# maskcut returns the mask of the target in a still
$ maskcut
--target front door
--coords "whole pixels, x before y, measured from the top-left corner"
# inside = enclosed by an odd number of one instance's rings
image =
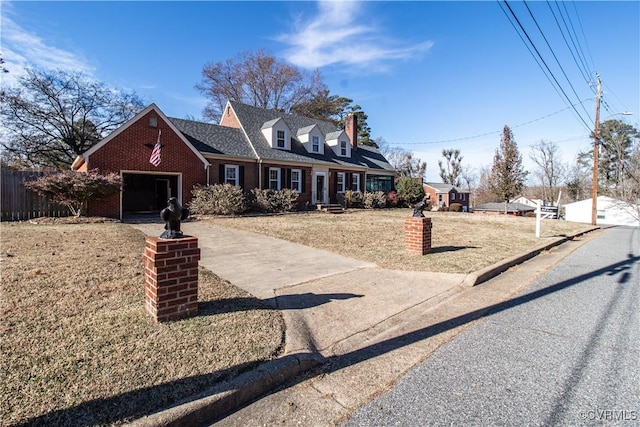
[[[327,203],[326,179],[325,173],[316,173],[316,180],[315,184],[316,190],[316,198],[315,203]]]

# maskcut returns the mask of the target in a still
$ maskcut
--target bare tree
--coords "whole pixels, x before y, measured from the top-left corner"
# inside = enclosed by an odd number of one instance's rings
[[[592,169],[579,161],[576,162],[567,172],[566,182],[568,199],[571,201],[579,201],[590,197],[591,193],[592,173]]]
[[[552,202],[557,200],[561,184],[565,177],[566,171],[566,167],[561,161],[561,154],[558,144],[554,142],[542,140],[532,147],[532,151],[529,158],[537,165],[537,169],[532,173],[538,180],[542,188],[542,200]]]
[[[102,138],[134,116],[143,107],[142,102],[135,94],[122,92],[106,86],[102,83],[91,80],[80,73],[28,69],[25,76],[19,78],[17,86],[7,89],[0,94],[0,117],[4,128],[0,140],[0,145],[8,152],[7,156],[35,166],[65,167],[70,165],[76,157],[84,152]]]
[[[478,181],[478,185],[475,192],[474,197],[475,204],[480,204],[499,201],[499,196],[495,192],[492,185],[491,178],[491,168],[488,166],[481,166],[479,172]]]
[[[443,182],[457,187],[460,186],[460,177],[462,170],[461,162],[463,158],[460,154],[460,149],[443,149],[442,154],[446,161],[439,160],[438,163],[440,170],[440,176]]]
[[[427,163],[419,158],[415,157],[414,153],[398,146],[392,146],[382,138],[378,138],[375,142],[383,155],[396,170],[397,177],[405,177],[422,178],[426,172]]]
[[[500,146],[495,152],[493,165],[491,171],[491,182],[493,190],[499,198],[505,202],[505,212],[509,200],[523,190],[527,172],[523,169],[522,157],[518,149],[512,133],[509,127],[505,125],[502,136]]]
[[[478,177],[474,169],[470,165],[466,165],[461,168],[460,177],[462,182],[466,185],[466,189],[470,192],[474,186],[478,178]]]
[[[619,208],[624,210],[632,215],[636,220],[640,220],[640,144],[636,143],[629,154],[627,161],[625,163],[624,176],[617,186],[609,190],[608,194],[614,198]]]
[[[232,100],[267,109],[275,109],[289,113],[295,105],[310,101],[313,97],[326,90],[326,86],[323,82],[318,70],[308,73],[292,65],[280,60],[263,50],[254,53],[244,52],[231,59],[221,62],[205,64],[202,71],[202,81],[195,87],[210,99],[202,114],[212,120],[219,120],[227,101]]]

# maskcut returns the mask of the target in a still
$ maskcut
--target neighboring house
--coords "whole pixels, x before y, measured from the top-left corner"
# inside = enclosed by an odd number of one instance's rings
[[[639,217],[640,211],[639,207],[605,196],[598,196],[596,206],[596,225],[611,225],[640,226]],[[572,222],[591,223],[592,219],[592,198],[564,205],[565,213],[565,219]]]
[[[299,194],[298,204],[314,203],[323,204],[338,202],[338,194],[347,191],[389,191],[393,189],[394,169],[376,148],[357,144],[357,126],[355,115],[348,116],[345,130],[339,129],[331,122],[295,116],[230,101],[226,106],[219,125],[167,117],[155,104],[151,104],[129,121],[77,158],[71,167],[76,170],[85,171],[98,168],[101,172],[117,172],[122,176],[124,184],[122,193],[104,200],[90,202],[87,214],[119,218],[128,213],[158,211],[166,206],[168,197],[175,196],[182,205],[191,201],[191,191],[196,184],[229,183],[248,191],[254,188],[279,190],[285,188],[296,189]],[[161,145],[161,162],[156,166],[150,163],[151,152],[158,140]]]
[[[424,192],[429,195],[432,205],[438,208],[445,206],[448,207],[453,203],[458,203],[462,205],[462,210],[467,213],[469,206],[470,193],[461,190],[450,184],[427,182],[429,183],[423,183]]]
[[[542,199],[530,199],[523,196],[520,196],[516,198],[509,201],[511,203],[518,203],[529,206],[534,208],[534,212],[538,213],[537,212],[539,203],[542,207],[541,210],[541,214],[543,219],[558,219],[558,207],[550,205],[545,205]]]
[[[474,213],[479,214],[491,214],[496,215],[501,214],[505,214],[505,202],[497,202],[495,203],[487,203],[479,205],[474,207]],[[506,214],[516,216],[523,216],[530,212],[535,212],[536,208],[519,203],[508,203],[506,209]]]
[[[519,196],[516,198],[508,201],[511,203],[518,203],[526,205],[537,209],[538,203],[542,203],[544,202],[540,199],[530,199],[524,196]]]

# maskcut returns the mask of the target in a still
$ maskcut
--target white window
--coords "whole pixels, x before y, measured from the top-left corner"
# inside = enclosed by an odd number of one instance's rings
[[[279,168],[270,168],[269,171],[269,189],[276,191],[280,190],[280,175],[281,169]]]
[[[229,184],[235,186],[239,186],[239,166],[235,165],[225,165],[225,173],[224,182],[225,184]]]
[[[277,147],[280,148],[285,148],[285,131],[283,130],[277,130]]]
[[[320,149],[320,138],[317,136],[312,136],[312,152],[318,153]]]
[[[351,186],[351,190],[355,192],[361,191],[360,190],[360,174],[354,174],[356,173],[352,174]]]
[[[302,191],[302,171],[299,169],[292,169],[291,172],[291,189],[295,190],[299,193],[303,192]]]
[[[340,150],[341,156],[347,156],[347,141],[341,140],[340,143]]]
[[[337,172],[337,189],[338,193],[344,193],[346,189],[345,186],[345,173],[341,172]]]

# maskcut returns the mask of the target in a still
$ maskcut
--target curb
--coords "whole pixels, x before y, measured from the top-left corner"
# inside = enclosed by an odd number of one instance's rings
[[[462,283],[462,287],[473,287],[489,280],[493,278],[514,266],[522,263],[532,258],[542,252],[550,249],[563,243],[590,232],[600,229],[602,227],[594,227],[587,230],[570,235],[545,244],[524,253],[506,259],[467,275]]]
[[[168,426],[203,425],[212,424],[223,416],[264,395],[300,374],[324,363],[326,359],[317,353],[298,353],[287,355],[260,365],[255,369],[244,373],[233,379],[222,383],[198,395],[202,397],[138,419],[128,424],[136,427],[157,426]]]

